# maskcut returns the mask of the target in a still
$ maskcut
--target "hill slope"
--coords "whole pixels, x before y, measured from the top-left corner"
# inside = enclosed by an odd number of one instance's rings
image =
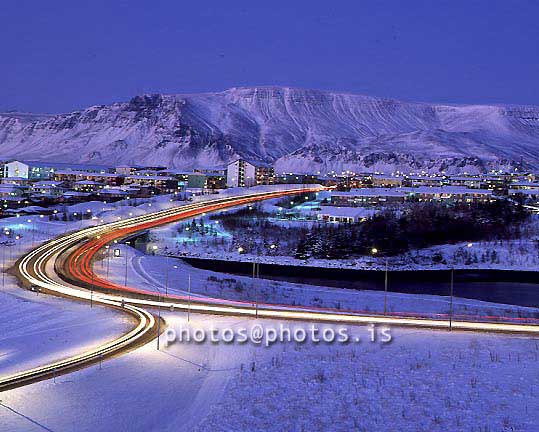
[[[413,170],[440,171],[482,171],[492,168],[507,168],[519,166],[521,158],[530,169],[539,167],[539,107],[499,106],[454,106],[403,102],[372,97],[311,90],[274,87],[234,88],[223,92],[186,95],[147,95],[135,97],[128,102],[88,108],[82,111],[52,116],[36,116],[11,113],[0,114],[0,156],[66,162],[159,164],[180,168],[220,165],[238,156],[274,163],[279,171],[320,171],[324,173],[333,170],[378,171]]]

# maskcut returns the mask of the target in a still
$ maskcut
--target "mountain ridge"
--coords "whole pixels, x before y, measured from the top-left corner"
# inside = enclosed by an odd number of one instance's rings
[[[0,113],[0,157],[11,158],[116,164],[132,163],[186,168],[222,165],[238,156],[275,164],[277,171],[297,172],[364,171],[384,171],[474,172],[520,167],[520,160],[525,160],[527,168],[539,168],[539,107],[527,105],[462,105],[410,102],[347,93],[273,86],[237,87],[220,92],[185,94],[149,94],[137,96],[126,102],[92,106],[82,110],[56,115]]]

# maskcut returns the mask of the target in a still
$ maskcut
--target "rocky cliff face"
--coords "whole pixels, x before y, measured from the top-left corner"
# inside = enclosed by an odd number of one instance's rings
[[[39,116],[9,113],[0,115],[0,157],[71,162],[89,162],[111,164],[129,163],[155,165],[159,164],[180,168],[221,165],[238,156],[275,164],[279,171],[307,172],[352,171],[445,171],[449,172],[476,171],[520,166],[521,159],[530,168],[539,168],[539,108],[507,106],[451,106],[405,102],[362,96],[311,90],[271,87],[235,88],[219,93],[184,95],[140,95],[125,103],[90,107],[83,111],[51,116]]]

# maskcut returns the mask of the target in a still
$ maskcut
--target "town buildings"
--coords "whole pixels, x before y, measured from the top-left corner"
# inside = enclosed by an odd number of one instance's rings
[[[274,169],[270,165],[257,162],[251,162],[244,159],[237,159],[227,165],[227,187],[251,187],[257,185],[265,185],[274,183]]]

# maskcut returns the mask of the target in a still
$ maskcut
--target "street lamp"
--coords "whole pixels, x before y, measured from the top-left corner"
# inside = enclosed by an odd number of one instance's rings
[[[168,292],[169,276],[169,257],[170,256],[166,255],[165,260],[166,262],[165,267],[165,297],[168,296]]]
[[[187,320],[189,323],[190,319],[190,315],[191,301],[191,276],[189,272],[188,277],[188,307]]]
[[[7,246],[7,243],[2,245],[2,287],[5,288],[5,250]]]
[[[35,243],[35,221],[31,220],[33,219],[28,219],[27,221],[30,225],[31,223],[31,228],[30,228],[32,232],[32,247],[34,247]]]
[[[105,246],[107,258],[107,270],[106,275],[108,280],[109,275],[110,263],[110,246],[108,245]]]
[[[127,287],[128,271],[128,248],[129,242],[125,242],[125,279],[124,286]]]
[[[255,318],[258,318],[258,286],[256,282],[255,283],[255,279],[259,278],[259,267],[260,263],[253,261],[253,270],[252,279],[254,287],[255,297]]]
[[[451,332],[452,328],[452,324],[453,306],[453,302],[454,282],[454,268],[451,268],[450,277],[450,303],[449,324],[449,329]]]
[[[92,264],[92,260],[90,257],[90,262],[91,280],[90,299],[90,306],[92,309],[93,305],[93,299],[94,281],[94,273]]]
[[[15,242],[16,252],[17,256],[20,252],[19,247],[20,249],[20,243],[16,242],[21,239],[20,235],[16,235],[15,238]],[[10,250],[11,252],[11,249]]]
[[[386,315],[387,311],[387,303],[388,283],[388,258],[386,257],[385,269],[384,288],[384,316]]]

